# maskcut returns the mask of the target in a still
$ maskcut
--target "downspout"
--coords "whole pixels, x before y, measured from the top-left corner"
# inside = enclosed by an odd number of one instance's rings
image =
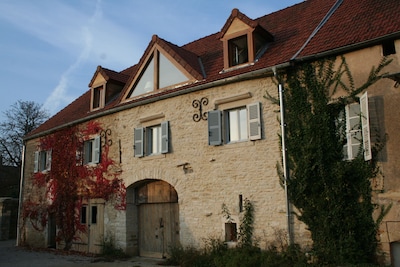
[[[24,178],[25,158],[25,149],[26,151],[25,143],[22,148],[21,168],[20,175],[20,190],[19,194],[18,213],[17,229],[16,246],[18,246],[20,245],[20,234],[21,236],[20,230],[22,226],[21,223],[21,213],[23,198],[24,182]]]
[[[282,152],[282,156],[284,188],[286,205],[287,229],[287,234],[288,244],[291,245],[293,244],[293,232],[292,228],[291,209],[291,205],[289,197],[288,191],[289,171],[287,165],[287,160],[286,137],[286,131],[285,126],[286,128],[285,118],[284,95],[284,91],[283,84],[278,77],[276,68],[274,71],[274,75],[278,82],[279,103],[280,105],[280,116],[281,134]]]

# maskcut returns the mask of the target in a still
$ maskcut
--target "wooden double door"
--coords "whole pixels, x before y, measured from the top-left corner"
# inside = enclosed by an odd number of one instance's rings
[[[139,188],[137,192],[137,202],[139,205],[138,213],[139,221],[139,250],[140,256],[161,258],[166,256],[170,248],[179,244],[179,211],[177,194],[174,188],[167,183],[160,181],[153,181]]]

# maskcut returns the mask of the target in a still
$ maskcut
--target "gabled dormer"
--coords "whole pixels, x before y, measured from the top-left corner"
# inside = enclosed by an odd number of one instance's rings
[[[98,66],[94,75],[89,85],[91,93],[90,111],[93,111],[104,108],[108,104],[117,98],[121,92],[124,86],[127,81],[129,76],[124,74],[120,73],[107,69]]]
[[[249,64],[252,64],[258,60],[265,52],[269,44],[274,39],[272,35],[255,21],[249,18],[237,9],[233,9],[231,14],[221,31],[220,35],[220,39],[223,43],[224,65],[224,70],[227,70],[231,68],[236,68],[236,66],[245,66]]]
[[[202,67],[198,56],[184,49],[170,43],[160,38],[154,34],[151,41],[139,63],[138,71],[131,78],[128,82],[128,89],[123,97],[123,101],[131,99],[141,95],[150,94],[161,90],[179,87],[188,84],[195,82],[204,78],[201,71]]]

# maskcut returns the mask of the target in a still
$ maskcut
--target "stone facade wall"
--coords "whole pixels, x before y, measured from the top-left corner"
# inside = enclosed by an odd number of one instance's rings
[[[111,204],[106,204],[105,215],[105,235],[111,233],[119,246],[134,254],[137,249],[137,226],[136,212],[133,196],[129,191],[136,183],[148,179],[156,179],[165,181],[174,187],[178,195],[180,226],[180,241],[182,245],[201,245],[204,238],[216,237],[223,238],[225,220],[221,207],[225,203],[238,225],[241,214],[239,210],[239,195],[253,203],[255,210],[255,236],[261,245],[274,241],[278,232],[287,231],[286,202],[284,191],[279,182],[276,166],[281,160],[281,153],[279,145],[279,107],[264,98],[267,92],[273,96],[277,96],[277,86],[272,81],[270,76],[231,83],[162,100],[128,109],[96,119],[106,129],[111,129],[111,137],[110,155],[119,165],[122,171],[120,176],[128,189],[126,211],[116,211]],[[380,97],[383,101],[383,112],[380,119],[388,138],[383,152],[385,156],[381,160],[381,177],[376,181],[374,200],[379,204],[395,203],[382,225],[380,235],[384,251],[389,252],[390,242],[400,240],[394,233],[400,231],[400,209],[397,204],[400,199],[399,169],[397,164],[400,159],[399,147],[400,143],[398,116],[398,105],[400,101],[400,92],[391,79],[383,79],[368,90],[369,97]],[[217,109],[224,110],[257,102],[261,102],[262,126],[262,140],[240,142],[215,146],[208,145],[208,128],[206,120],[194,121],[192,116],[200,111],[192,106],[192,100],[199,100],[204,97],[208,99],[208,104],[203,106],[203,112]],[[134,156],[134,129],[160,123],[162,121],[169,121],[170,153],[139,158]],[[357,85],[365,80],[372,66],[378,64],[382,56],[381,46],[377,46],[347,54],[346,58]],[[24,199],[29,197],[29,178],[33,172],[33,155],[37,140],[30,140],[27,144]],[[295,242],[307,245],[310,241],[310,235],[302,223],[294,222]],[[44,234],[34,233],[27,227],[25,231],[31,242],[45,244]],[[394,63],[386,70],[391,73],[400,71],[398,54],[390,56]],[[400,52],[400,43],[396,42],[396,49]],[[247,92],[249,97],[243,97]]]

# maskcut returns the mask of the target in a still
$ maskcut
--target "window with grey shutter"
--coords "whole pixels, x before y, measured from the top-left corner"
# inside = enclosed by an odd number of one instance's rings
[[[256,140],[261,139],[261,122],[260,107],[260,103],[255,103],[247,105],[248,112],[248,119],[249,139],[252,140]]]
[[[144,155],[144,128],[135,128],[134,131],[134,156],[137,157],[143,157]]]
[[[87,164],[92,162],[92,147],[93,143],[89,140],[84,142],[83,155],[83,164]]]
[[[161,123],[161,153],[168,153],[169,151],[169,122],[167,121]]]
[[[222,137],[221,130],[222,132],[221,115],[221,111],[218,110],[208,111],[208,132],[209,136],[208,141],[209,139],[209,145],[221,145],[222,143]]]
[[[101,154],[101,143],[100,136],[96,136],[94,140],[92,141],[94,142],[93,147],[93,163],[98,163],[100,162]]]

